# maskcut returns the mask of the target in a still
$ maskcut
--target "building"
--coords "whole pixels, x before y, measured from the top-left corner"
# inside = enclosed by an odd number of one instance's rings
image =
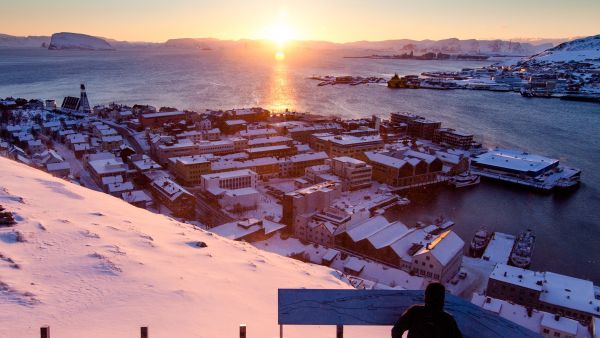
[[[372,183],[372,166],[360,160],[350,157],[345,156],[341,157],[336,157],[331,160],[331,166],[333,174],[341,178],[342,180],[342,189],[351,191],[370,187]]]
[[[228,239],[239,241],[254,242],[268,239],[285,228],[285,224],[278,223],[262,219],[250,218],[248,219],[240,220],[220,225],[211,229],[210,231]]]
[[[441,122],[437,121],[430,120],[420,116],[411,113],[403,112],[396,112],[391,114],[390,119],[391,123],[396,125],[407,124],[407,131],[408,135],[417,138],[427,139],[432,140],[436,129],[441,128]]]
[[[123,144],[123,140],[122,136],[118,135],[113,135],[109,136],[104,136],[100,139],[101,145],[101,149],[104,151],[113,151],[119,149]]]
[[[200,179],[200,185],[202,189],[214,195],[218,195],[224,190],[232,190],[244,188],[256,188],[258,175],[253,171],[246,169],[231,171],[202,175]]]
[[[539,272],[522,269],[503,264],[497,264],[489,277],[486,292],[486,296],[506,300],[514,303],[570,318],[589,325],[593,318],[600,316],[600,300],[596,299],[595,285],[590,281],[549,272]]]
[[[89,114],[91,111],[90,105],[87,96],[84,84],[81,84],[80,87],[81,92],[79,98],[75,97],[68,96],[64,98],[61,106],[61,110],[68,112],[79,112]]]
[[[452,147],[465,149],[469,149],[473,143],[473,135],[459,132],[454,129],[448,128],[439,128],[434,131],[433,138],[433,142]]]
[[[157,128],[161,127],[166,123],[176,123],[182,120],[186,120],[187,116],[186,112],[176,111],[172,112],[159,112],[143,114],[139,115],[139,121],[143,128]]]
[[[578,322],[574,320],[527,307],[510,302],[475,293],[472,297],[471,302],[476,305],[481,307],[532,331],[538,333],[542,336],[548,338],[591,338],[596,336],[590,335],[590,329]]]
[[[244,160],[223,160],[211,162],[211,172],[219,172],[243,169],[248,169],[253,171],[262,179],[275,177],[280,175],[280,160],[274,157],[263,157],[259,158]]]
[[[291,147],[287,145],[274,145],[272,146],[267,146],[261,147],[249,148],[245,150],[249,157],[251,159],[269,156],[276,157],[284,157],[291,156],[296,154],[296,147]]]
[[[269,128],[248,128],[248,129],[240,131],[240,137],[243,137],[249,140],[260,138],[267,138],[276,136],[278,133],[275,129]]]
[[[306,168],[311,166],[324,164],[325,160],[329,158],[325,152],[313,152],[309,153],[305,153],[299,154],[292,156],[286,158],[280,159],[280,177],[298,177],[304,175]]]
[[[176,177],[178,181],[187,186],[192,185],[200,184],[201,180],[201,176],[211,172],[211,164],[207,157],[202,155],[195,155],[191,156],[175,157],[169,159],[170,163],[169,168]]]
[[[86,162],[86,166],[92,178],[98,186],[102,186],[102,178],[108,176],[125,175],[128,169],[126,164],[120,159],[109,153],[99,153],[95,154],[89,154]]]
[[[353,157],[359,159],[365,159],[365,152],[381,150],[384,148],[384,143],[379,135],[358,137],[349,135],[335,135],[328,133],[324,134],[315,134],[311,136],[310,146],[317,151],[324,151],[331,157],[337,157],[344,156]]]
[[[173,212],[174,216],[187,218],[193,218],[195,214],[196,200],[195,196],[179,185],[168,178],[164,177],[160,177],[153,180],[150,185],[150,189],[154,197]]]
[[[251,170],[243,169],[244,170],[229,171],[204,175],[202,175],[200,185],[203,191],[207,192],[213,199],[217,200],[221,207],[234,210],[247,210],[256,208],[260,199],[260,195],[256,188],[258,175]]]
[[[519,176],[534,177],[544,173],[551,169],[558,167],[560,161],[542,156],[514,150],[496,148],[495,150],[487,152],[476,157],[471,162],[472,166],[479,169],[483,169],[488,171]]]
[[[60,162],[56,163],[48,163],[46,164],[46,168],[47,172],[57,177],[66,178],[70,173],[70,166],[69,162]]]
[[[341,193],[341,184],[334,182],[325,182],[287,193],[283,197],[283,216],[281,222],[290,226],[290,230],[299,238],[307,238],[307,227],[309,219],[317,212],[323,210],[333,203],[334,200],[340,197]]]
[[[261,147],[271,146],[286,145],[292,147],[293,145],[293,141],[291,138],[283,136],[272,136],[268,137],[264,137],[249,139],[248,143],[248,147],[252,148]]]
[[[367,162],[373,167],[373,179],[394,187],[401,187],[420,186],[438,183],[443,170],[443,162],[435,156],[417,151],[405,149],[401,151],[385,152],[366,152]]]
[[[27,146],[30,153],[32,154],[41,153],[45,151],[46,150],[46,146],[42,143],[42,141],[38,139],[39,140],[30,140],[27,142]]]
[[[413,256],[411,267],[411,272],[419,276],[430,279],[439,280],[443,282],[447,282],[459,272],[462,261],[464,242],[457,234],[450,230],[447,230],[436,237],[431,241],[426,244],[419,250]]]
[[[147,208],[153,204],[152,197],[148,195],[145,191],[141,190],[133,190],[122,193],[121,198],[125,201],[135,206],[142,208]]]
[[[338,231],[335,236],[335,243],[338,248],[364,256],[431,280],[437,280],[446,283],[458,273],[462,261],[464,242],[452,231],[448,230],[452,223],[440,225],[434,225],[418,228],[409,228],[401,222],[390,222],[383,216],[375,216],[362,222],[348,225]]]

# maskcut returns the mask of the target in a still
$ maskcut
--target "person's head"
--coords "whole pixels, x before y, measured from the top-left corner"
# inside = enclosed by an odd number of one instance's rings
[[[445,296],[445,287],[441,283],[437,282],[433,282],[428,285],[425,291],[425,305],[437,309],[442,310],[444,306]]]

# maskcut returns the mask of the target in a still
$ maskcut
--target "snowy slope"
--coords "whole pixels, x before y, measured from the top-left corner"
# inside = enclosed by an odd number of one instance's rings
[[[114,48],[106,41],[100,38],[83,34],[62,32],[53,34],[51,38],[50,44],[48,49],[53,50],[71,49],[84,50],[113,50]]]
[[[236,337],[239,323],[247,323],[250,337],[278,337],[277,314],[277,287],[349,288],[334,271],[324,267],[311,265],[259,250],[248,244],[231,241],[130,205],[119,199],[72,184],[0,156],[0,204],[17,215],[18,223],[14,228],[0,228],[0,337],[37,337],[40,325],[51,325],[52,336],[64,338],[136,337],[140,326],[149,325],[152,337]],[[324,337],[333,335],[332,327],[292,327],[286,330],[286,337]],[[389,328],[358,328],[380,336],[387,336]],[[206,241],[208,248],[198,248],[193,245],[197,241]],[[371,336],[363,332],[360,337]]]
[[[562,62],[592,60],[600,60],[600,34],[563,43],[529,58],[525,61],[548,62]]]

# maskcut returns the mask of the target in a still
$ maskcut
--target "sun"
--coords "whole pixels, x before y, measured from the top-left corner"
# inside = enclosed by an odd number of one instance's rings
[[[279,50],[275,53],[275,59],[279,61],[281,61],[285,59],[285,53],[283,51]]]

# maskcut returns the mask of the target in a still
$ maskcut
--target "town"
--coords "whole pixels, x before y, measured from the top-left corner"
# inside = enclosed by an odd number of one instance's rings
[[[575,189],[579,184],[582,171],[562,165],[559,160],[512,149],[486,149],[471,133],[442,126],[442,122],[408,112],[391,112],[388,118],[343,119],[290,111],[274,113],[260,107],[196,112],[138,104],[131,106],[116,104],[91,106],[83,83],[78,96],[65,97],[60,106],[53,100],[10,98],[0,100],[0,154],[91,189],[104,192],[138,207],[173,217],[232,240],[249,242],[258,248],[312,263],[331,267],[358,289],[422,289],[432,280],[442,281],[450,292],[547,337],[589,337],[600,324],[600,288],[589,281],[555,273],[529,270],[535,237],[530,231],[516,235],[480,230],[468,244],[453,231],[457,224],[444,218],[428,223],[406,224],[390,217],[390,211],[410,207],[409,193],[440,186],[456,189],[476,186],[482,179],[493,180],[544,193],[559,193],[565,189]]]

